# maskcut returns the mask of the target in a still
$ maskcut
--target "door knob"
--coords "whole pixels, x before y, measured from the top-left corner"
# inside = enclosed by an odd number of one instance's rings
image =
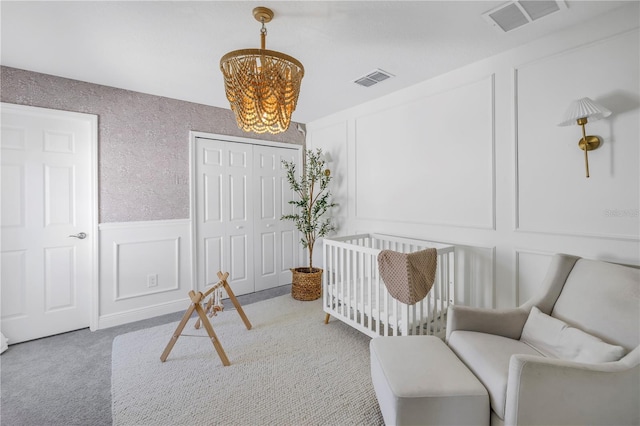
[[[243,227],[238,225],[237,227],[236,225],[236,229],[242,229]]]
[[[272,226],[271,224],[267,224],[266,227],[268,228]]]
[[[83,232],[81,232],[75,235],[69,235],[69,237],[71,237],[81,239],[85,239],[87,236],[87,234]]]

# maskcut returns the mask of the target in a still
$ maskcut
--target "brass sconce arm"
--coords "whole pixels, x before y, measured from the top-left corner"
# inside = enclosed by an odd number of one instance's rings
[[[587,136],[585,126],[588,121],[587,117],[577,119],[577,124],[581,126],[582,130],[582,137],[578,144],[580,149],[584,150],[585,167],[586,173],[586,177],[589,178],[590,176],[589,172],[588,155],[588,151],[596,149],[600,146],[601,140],[596,136]]]

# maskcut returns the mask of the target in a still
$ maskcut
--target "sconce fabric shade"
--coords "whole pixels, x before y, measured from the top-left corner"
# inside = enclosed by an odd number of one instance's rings
[[[611,114],[611,111],[587,97],[573,101],[565,112],[564,119],[561,123],[557,124],[560,126],[576,125],[579,118],[586,118],[591,122],[607,117]]]
[[[270,21],[273,16],[273,11],[263,7],[254,8],[254,17],[262,23],[261,38],[261,49],[245,49],[233,51],[226,54],[220,59],[220,68],[224,77],[225,91],[232,110],[235,114],[238,126],[244,131],[248,132],[277,134],[286,131],[290,124],[292,114],[296,107],[301,83],[304,73],[304,66],[293,57],[279,52],[265,49],[266,30],[263,23]]]

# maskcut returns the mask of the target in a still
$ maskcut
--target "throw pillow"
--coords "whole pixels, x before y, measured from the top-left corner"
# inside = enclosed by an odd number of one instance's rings
[[[623,357],[626,351],[623,347],[609,344],[594,336],[568,325],[564,322],[543,313],[537,307],[533,307],[525,324],[520,340],[547,356],[584,363],[599,363],[616,361]]]

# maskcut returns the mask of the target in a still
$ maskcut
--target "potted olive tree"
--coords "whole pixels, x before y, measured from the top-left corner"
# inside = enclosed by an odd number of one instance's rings
[[[295,163],[283,161],[287,175],[287,180],[292,190],[297,194],[297,198],[288,202],[295,208],[292,214],[282,215],[281,219],[293,221],[301,236],[300,241],[303,247],[307,249],[308,257],[308,267],[299,267],[292,270],[292,297],[298,300],[314,300],[319,298],[321,294],[321,287],[322,269],[313,267],[313,250],[317,238],[323,237],[336,228],[325,215],[330,208],[337,205],[330,200],[331,195],[328,186],[331,179],[330,171],[326,169],[321,149],[306,151],[304,170],[297,176]]]

